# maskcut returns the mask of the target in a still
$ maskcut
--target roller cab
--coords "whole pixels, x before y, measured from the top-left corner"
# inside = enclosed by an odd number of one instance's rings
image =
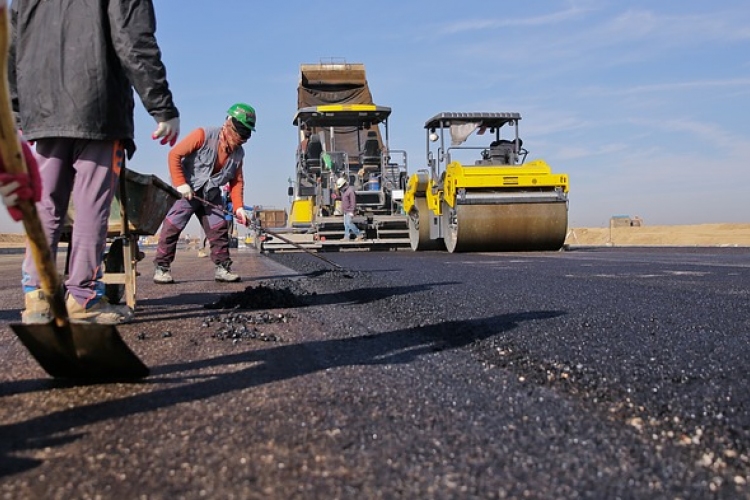
[[[445,249],[451,252],[494,251],[529,251],[558,250],[563,246],[568,226],[568,174],[554,173],[549,165],[541,159],[525,162],[528,154],[519,135],[520,113],[439,113],[425,123],[427,160],[428,168],[413,174],[409,179],[404,197],[404,208],[408,216],[410,245],[415,251]]]

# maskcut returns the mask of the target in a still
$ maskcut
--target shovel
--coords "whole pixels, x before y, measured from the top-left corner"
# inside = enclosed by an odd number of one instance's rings
[[[33,201],[19,199],[18,206],[23,215],[23,222],[32,255],[40,277],[41,288],[49,304],[54,320],[46,324],[10,324],[11,328],[45,371],[54,378],[98,380],[125,380],[143,378],[149,374],[149,370],[122,340],[116,328],[111,325],[70,323],[64,301],[64,294],[51,252]],[[11,109],[7,77],[9,38],[8,8],[6,0],[0,0],[0,154],[7,172],[18,174],[27,172]]]

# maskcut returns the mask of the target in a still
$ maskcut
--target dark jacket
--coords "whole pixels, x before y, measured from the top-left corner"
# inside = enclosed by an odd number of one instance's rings
[[[349,184],[347,184],[342,193],[342,203],[341,210],[345,213],[354,213],[356,208],[356,196],[354,187]]]
[[[8,69],[12,106],[24,135],[29,140],[58,137],[105,140],[124,140],[131,155],[134,150],[134,87],[148,113],[158,122],[180,116],[173,102],[159,48],[155,38],[156,22],[152,0],[13,0],[11,6],[11,24],[12,34]]]

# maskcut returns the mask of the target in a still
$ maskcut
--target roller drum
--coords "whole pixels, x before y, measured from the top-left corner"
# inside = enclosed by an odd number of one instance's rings
[[[563,246],[567,231],[568,217],[567,203],[563,201],[544,203],[514,203],[483,205],[459,205],[454,209],[443,202],[443,233],[445,245],[449,252],[498,251],[541,251],[558,250]]]
[[[413,188],[417,193],[425,193],[429,184],[430,179],[428,171],[419,171],[410,179],[410,183],[417,183]]]

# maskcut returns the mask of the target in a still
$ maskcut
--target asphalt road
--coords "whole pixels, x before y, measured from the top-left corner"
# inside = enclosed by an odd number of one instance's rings
[[[0,496],[10,498],[750,498],[750,314],[750,252],[746,249],[608,249],[534,254],[465,254],[393,252],[346,252],[322,254],[345,268],[340,271],[306,254],[235,253],[235,267],[246,280],[239,284],[214,284],[210,261],[182,251],[173,269],[178,285],[160,287],[151,283],[149,257],[140,267],[137,322],[117,327],[125,341],[152,368],[152,376],[139,383],[82,384],[49,379],[24,350],[6,324],[17,321],[22,302],[18,289],[18,255],[0,255],[0,354],[4,369],[0,377]]]

